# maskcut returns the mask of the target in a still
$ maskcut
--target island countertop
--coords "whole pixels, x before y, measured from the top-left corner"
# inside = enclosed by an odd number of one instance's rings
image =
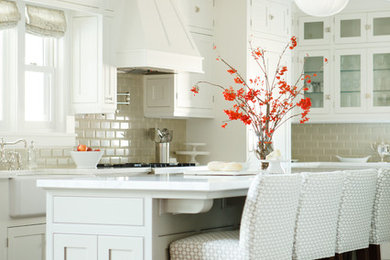
[[[127,190],[149,190],[154,191],[158,190],[165,191],[216,191],[230,189],[247,189],[253,178],[253,176],[205,176],[200,177],[194,176],[185,176],[181,174],[168,174],[166,175],[147,175],[131,176],[109,177],[82,177],[66,179],[46,179],[38,180],[37,185],[43,188],[49,189],[53,188],[58,189],[104,189]]]

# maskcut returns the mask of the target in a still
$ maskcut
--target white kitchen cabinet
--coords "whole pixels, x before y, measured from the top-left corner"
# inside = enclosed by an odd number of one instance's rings
[[[368,101],[367,103],[368,93],[366,79],[367,73],[366,75],[367,68],[366,51],[363,49],[344,49],[340,50],[336,50],[335,55],[335,104],[336,112],[343,113],[349,113],[362,112],[367,110]]]
[[[25,259],[34,260],[45,260],[45,224],[40,224],[38,225],[31,225],[12,227],[8,227],[8,260],[21,260]]]
[[[83,16],[76,16],[72,18],[72,31],[73,35],[72,39],[73,79],[73,107],[75,113],[108,113],[116,111],[116,69],[113,65],[113,39],[111,27],[112,25],[112,18],[99,15],[87,15]]]
[[[97,236],[93,235],[87,235],[65,234],[54,234],[53,241],[53,260],[97,260]]]
[[[189,28],[191,32],[207,34],[213,34],[214,22],[214,0],[197,0],[185,1],[179,0],[176,2],[182,14],[182,17]]]
[[[382,41],[389,41],[390,39],[390,12],[377,12],[373,13],[369,13],[367,17],[369,29],[368,39],[373,42]]]
[[[291,33],[291,23],[290,6],[282,2],[273,1],[265,0],[252,0],[251,3],[250,13],[251,11],[250,20],[251,29],[255,35],[259,35],[259,34],[263,35],[268,39],[277,38],[288,39]]]
[[[335,43],[350,43],[365,42],[367,39],[367,22],[366,15],[358,13],[359,14],[346,14],[335,16]]]
[[[311,98],[312,106],[311,113],[316,114],[328,114],[331,109],[331,90],[329,64],[325,61],[329,59],[330,55],[330,51],[320,50],[309,50],[311,51],[300,52],[300,60],[304,62],[303,72],[305,76],[309,74],[310,78],[305,78],[304,83],[308,90],[304,91],[305,97]],[[301,64],[299,64],[299,68],[297,68],[297,71],[302,71]]]
[[[319,45],[326,44],[330,43],[331,39],[332,26],[331,25],[331,18],[327,17],[328,18],[306,17],[300,17],[299,20],[299,28],[298,41],[299,45]]]
[[[213,94],[215,91],[214,87],[205,84],[200,86],[199,94],[194,95],[190,90],[195,83],[201,80],[211,81],[213,74],[213,63],[215,62],[213,50],[213,37],[205,35],[193,33],[192,36],[201,54],[204,58],[203,65],[203,69],[205,73],[187,73],[171,74],[149,75],[145,76],[144,87],[144,112],[146,117],[161,117],[172,118],[176,117],[191,118],[210,118],[214,116],[214,98]]]
[[[369,87],[366,95],[368,99],[369,103],[369,107],[370,111],[377,113],[381,112],[385,112],[387,115],[390,110],[390,48],[375,48],[367,50],[368,68],[367,70],[368,74],[368,80],[367,84]]]
[[[144,247],[144,239],[141,237],[136,237],[114,236],[98,236],[98,256],[97,260],[123,260],[140,259],[144,259],[144,253],[143,255]]]
[[[77,234],[54,234],[53,243],[54,245],[53,250],[55,260],[121,260],[144,259],[143,253],[144,249],[142,237],[111,236],[99,235]]]

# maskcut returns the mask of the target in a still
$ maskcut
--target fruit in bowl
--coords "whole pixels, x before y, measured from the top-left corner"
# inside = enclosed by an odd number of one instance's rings
[[[78,169],[96,169],[96,167],[100,160],[104,152],[99,149],[93,149],[84,145],[78,145],[77,147],[77,151],[71,151],[70,154]]]

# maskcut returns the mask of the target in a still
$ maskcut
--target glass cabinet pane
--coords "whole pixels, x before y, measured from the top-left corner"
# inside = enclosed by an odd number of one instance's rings
[[[379,17],[373,19],[373,35],[376,36],[383,36],[390,35],[390,17]]]
[[[321,22],[305,22],[304,25],[304,38],[305,40],[322,39],[324,38],[324,22],[320,21]]]
[[[352,19],[348,20],[341,20],[340,23],[340,36],[341,38],[356,37],[360,37],[361,35],[361,20],[359,19]]]
[[[307,77],[304,83],[308,89],[305,93],[305,97],[309,97],[311,100],[313,108],[320,108],[324,107],[324,75],[323,71],[324,67],[324,56],[320,56],[316,57],[305,57],[304,72],[305,75],[311,75],[310,81]]]
[[[390,53],[383,53],[381,54],[374,54],[373,57],[373,97],[373,106],[390,106]]]
[[[341,55],[340,58],[340,107],[358,107],[362,104],[360,102],[361,100],[361,59],[360,55]]]

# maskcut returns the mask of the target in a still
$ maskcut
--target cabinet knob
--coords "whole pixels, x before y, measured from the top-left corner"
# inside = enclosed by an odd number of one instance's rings
[[[274,16],[270,14],[269,17],[270,20],[273,20],[274,18]]]
[[[371,94],[370,93],[366,93],[365,96],[366,99],[370,99],[371,98]]]
[[[330,33],[331,32],[331,28],[330,27],[326,27],[325,30],[325,32]]]
[[[331,98],[331,97],[328,93],[326,96],[325,94],[325,99],[328,100],[332,99]]]
[[[366,30],[370,30],[371,29],[371,25],[370,24],[366,24],[365,27]]]
[[[195,13],[199,13],[200,11],[200,7],[199,6],[195,6]]]
[[[113,101],[113,98],[111,97],[106,97],[105,100],[108,101]]]

